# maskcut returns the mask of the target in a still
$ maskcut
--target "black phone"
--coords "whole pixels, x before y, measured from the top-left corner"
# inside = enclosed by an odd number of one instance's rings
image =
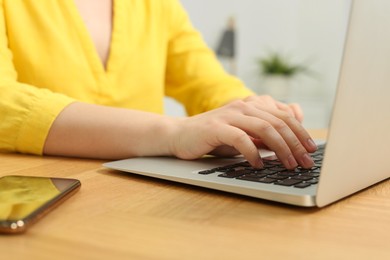
[[[9,175],[0,177],[0,233],[23,233],[30,226],[65,200],[79,190],[81,184],[79,180],[75,179],[62,178],[40,177],[25,176]]]

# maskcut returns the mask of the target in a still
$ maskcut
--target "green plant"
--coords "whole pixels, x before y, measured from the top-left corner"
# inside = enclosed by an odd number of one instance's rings
[[[291,77],[303,72],[307,72],[307,67],[302,64],[294,64],[290,62],[284,57],[281,55],[277,53],[271,53],[271,54],[264,58],[259,59],[259,63],[262,75],[268,75],[266,76],[273,75],[278,75],[287,77]]]

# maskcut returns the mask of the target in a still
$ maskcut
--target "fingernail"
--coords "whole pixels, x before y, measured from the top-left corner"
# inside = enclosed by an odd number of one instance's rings
[[[298,165],[298,164],[294,157],[292,156],[294,155],[289,155],[287,159],[287,160],[289,167],[290,168],[292,169],[297,167]]]
[[[314,165],[314,161],[313,160],[308,153],[305,153],[302,157],[303,166],[308,167],[312,167]]]
[[[317,150],[317,146],[314,141],[310,138],[307,140],[307,145],[312,149],[313,149]]]
[[[256,167],[260,169],[264,168],[264,164],[261,158],[259,161],[258,159],[258,162],[256,166]]]

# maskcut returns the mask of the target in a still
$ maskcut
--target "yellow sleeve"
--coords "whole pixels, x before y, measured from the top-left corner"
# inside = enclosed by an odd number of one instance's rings
[[[246,97],[254,94],[252,91],[245,87],[240,80],[226,73],[219,62],[216,58],[214,52],[209,49],[203,40],[199,32],[194,29],[190,21],[186,12],[177,0],[166,1],[169,5],[170,25],[169,29],[170,33],[167,62],[166,77],[166,86],[167,95],[172,97],[184,104],[189,115],[200,113],[216,108],[232,100]]]
[[[0,99],[0,151],[29,153],[36,154],[42,154],[44,143],[50,128],[54,120],[64,107],[73,101],[73,100],[63,95],[54,93],[48,90],[17,82],[18,77],[12,62],[12,54],[8,47],[8,42],[5,21],[4,23],[3,1],[0,1]]]

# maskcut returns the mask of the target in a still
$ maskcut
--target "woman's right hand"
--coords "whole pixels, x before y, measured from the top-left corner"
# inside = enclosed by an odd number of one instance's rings
[[[276,155],[288,169],[292,169],[300,165],[306,168],[312,167],[314,163],[309,154],[317,149],[315,144],[310,136],[300,123],[303,116],[295,111],[300,111],[295,104],[292,108],[278,102],[267,96],[256,96],[241,100],[237,100],[217,109],[194,116],[177,120],[178,126],[171,139],[170,146],[170,150],[173,155],[183,159],[195,159],[207,154],[211,154],[219,156],[231,156],[242,154],[254,167],[261,168],[263,164],[258,151],[259,147],[264,145],[275,152]]]

